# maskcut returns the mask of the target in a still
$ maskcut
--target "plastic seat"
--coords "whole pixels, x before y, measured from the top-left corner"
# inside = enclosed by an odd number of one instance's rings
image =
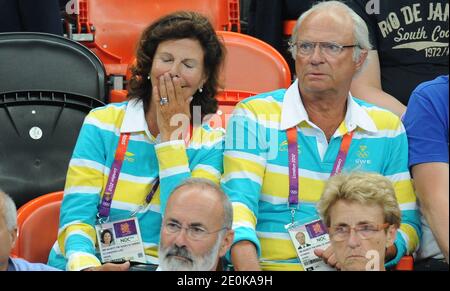
[[[63,189],[68,165],[80,128],[87,113],[94,108],[105,104],[105,72],[102,63],[89,49],[78,43],[55,35],[40,33],[2,33],[0,37],[0,159],[0,187],[11,195],[18,207],[30,200],[40,195]]]
[[[34,199],[25,204],[19,208],[17,216],[18,234],[17,240],[15,246],[12,251],[12,256],[23,258],[31,262],[40,263],[47,263],[49,253],[57,237],[59,221],[60,208],[63,196],[63,191],[60,191],[47,194]]]
[[[218,101],[219,107],[217,113],[210,118],[208,122],[212,128],[221,128],[225,129],[229,119],[230,118],[236,104],[241,101],[251,96],[256,95],[256,93],[252,92],[244,91],[231,90],[227,91],[220,91],[216,97]]]
[[[111,90],[110,97],[110,103],[119,103],[127,100],[128,91],[126,90]]]
[[[414,260],[412,256],[408,255],[409,256],[403,256],[399,262],[394,268],[394,270],[399,271],[412,271],[414,268]]]
[[[18,207],[37,196],[64,188],[67,169],[81,126],[86,115],[91,109],[104,104],[100,101],[91,97],[58,92],[30,91],[26,92],[16,92],[0,94],[0,176],[1,189],[10,194]]]
[[[98,57],[87,48],[76,42],[56,35],[40,33],[17,32],[19,33],[0,33],[0,93],[12,92],[35,91],[61,92],[92,97],[105,102],[105,73],[104,68]]]
[[[144,28],[161,16],[180,10],[189,10],[201,13],[208,17],[216,30],[229,30],[233,24],[237,25],[236,20],[238,16],[239,7],[235,1],[223,0],[172,0],[168,1],[154,0],[135,0],[131,1],[125,0],[80,0],[80,10],[74,28],[74,33],[68,36],[88,46],[98,55],[105,65],[108,75],[126,75],[127,66],[133,61],[137,42]]]
[[[295,27],[297,20],[286,20],[284,21],[283,22],[283,34],[287,36],[291,36]]]
[[[225,66],[221,76],[225,91],[243,91],[260,93],[288,87],[291,83],[291,75],[289,67],[286,61],[281,54],[268,44],[262,41],[250,36],[233,32],[223,31],[217,31],[218,36],[223,38],[227,51]]]

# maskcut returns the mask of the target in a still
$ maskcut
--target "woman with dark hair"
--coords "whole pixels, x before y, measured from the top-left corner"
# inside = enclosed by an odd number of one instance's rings
[[[167,72],[172,77],[180,78],[183,96],[193,97],[190,107],[191,115],[193,106],[201,106],[203,117],[208,114],[217,112],[217,101],[215,97],[218,87],[219,71],[224,59],[225,51],[223,45],[217,38],[212,27],[206,18],[197,13],[185,12],[179,12],[166,17],[148,27],[143,33],[137,51],[136,63],[132,68],[132,76],[130,81],[128,98],[134,98],[142,100],[146,111],[152,107],[148,105],[152,99],[158,101],[160,90],[156,90],[157,96],[153,96],[152,86],[157,86],[164,91],[164,82],[159,82],[163,72]],[[174,43],[179,43],[180,48],[190,50],[197,55],[197,64],[195,58],[184,60],[179,64],[180,68],[173,66],[174,56],[164,51],[165,46],[175,47]],[[201,78],[193,80],[192,78]]]
[[[113,242],[113,238],[112,231],[110,229],[106,229],[102,231],[101,236],[101,243],[102,243],[104,247],[106,247],[110,246]]]
[[[49,264],[66,270],[100,269],[100,270],[127,269],[129,265],[112,264],[108,263],[102,265],[95,251],[95,225],[135,217],[140,231],[147,263],[158,264],[157,258],[161,217],[172,189],[189,177],[204,177],[218,184],[223,170],[223,133],[202,123],[204,116],[216,112],[218,103],[214,97],[217,93],[219,72],[224,60],[225,49],[208,20],[202,15],[191,12],[177,12],[161,18],[145,29],[138,44],[136,59],[129,85],[128,101],[94,109],[86,118],[80,133],[68,171],[62,208],[59,235],[50,255]]]

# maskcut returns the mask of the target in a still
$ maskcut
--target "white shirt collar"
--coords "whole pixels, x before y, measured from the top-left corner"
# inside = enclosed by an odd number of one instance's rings
[[[145,119],[145,115],[142,100],[137,99],[133,99],[128,102],[125,114],[120,130],[121,133],[134,132],[140,132],[148,130],[147,123]]]
[[[280,129],[283,130],[293,127],[299,124],[300,122],[309,120],[308,116],[301,99],[300,94],[298,87],[298,79],[296,79],[294,83],[289,87],[285,93],[282,106]]]
[[[298,79],[287,89],[283,100],[281,118],[280,129],[283,130],[293,127],[304,121],[309,121],[308,115],[302,101],[298,87]],[[345,125],[349,131],[353,131],[357,126],[367,131],[373,132],[377,132],[377,128],[373,121],[367,113],[354,99],[349,92],[347,110],[345,118]]]
[[[359,105],[352,96],[350,92],[349,92],[347,104],[348,104],[347,110],[345,118],[345,124],[349,131],[353,131],[357,127],[370,132],[376,133],[378,130],[373,120],[369,115],[366,110]]]

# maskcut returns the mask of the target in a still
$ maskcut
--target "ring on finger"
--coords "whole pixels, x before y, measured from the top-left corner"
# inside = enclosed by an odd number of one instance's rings
[[[167,97],[161,97],[160,101],[160,105],[165,105],[169,103],[169,101]]]

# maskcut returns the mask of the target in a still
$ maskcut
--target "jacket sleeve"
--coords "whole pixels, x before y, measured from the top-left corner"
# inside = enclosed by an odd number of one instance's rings
[[[396,257],[387,263],[385,267],[392,267],[398,263],[402,256],[411,254],[419,247],[420,237],[421,237],[420,218],[417,202],[408,168],[408,143],[407,138],[403,124],[399,120],[395,127],[391,141],[390,153],[386,160],[385,170],[383,174],[390,179],[393,183],[396,195],[400,208],[402,216],[402,222],[396,238],[395,244],[397,251]]]
[[[66,267],[67,270],[81,270],[87,268],[101,265],[101,263],[95,255],[95,247],[96,237],[94,224],[96,220],[97,208],[102,190],[103,184],[103,174],[105,162],[105,150],[104,143],[106,138],[113,140],[112,134],[105,136],[106,133],[101,131],[98,125],[100,121],[95,117],[95,113],[91,112],[86,118],[81,129],[68,170],[61,210],[60,219],[60,227],[58,233],[58,243],[62,253],[68,261]]]
[[[224,174],[221,181],[222,187],[231,200],[233,207],[233,228],[235,231],[234,243],[245,240],[252,242],[255,246],[259,257],[261,254],[261,250],[260,243],[255,230],[258,217],[258,203],[264,175],[266,163],[266,151],[264,148],[264,144],[260,139],[260,132],[264,130],[263,126],[258,123],[256,117],[252,112],[249,107],[240,102],[236,107],[232,117],[229,120],[225,142],[224,161]]]
[[[159,166],[161,207],[161,213],[164,213],[165,207],[171,192],[183,181],[191,177],[203,178],[208,179],[218,184],[223,170],[223,133],[220,131],[203,128],[199,128],[194,131],[193,136],[188,148],[183,140],[179,140],[160,143],[155,148]]]

